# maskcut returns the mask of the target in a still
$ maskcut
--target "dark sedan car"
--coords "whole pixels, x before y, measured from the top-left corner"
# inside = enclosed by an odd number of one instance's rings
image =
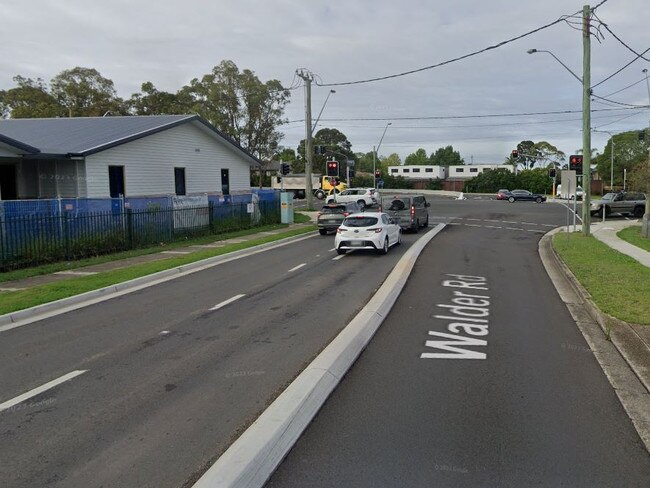
[[[498,190],[496,197],[497,200],[507,200],[510,194],[510,191],[506,189],[502,189]]]
[[[546,196],[544,195],[533,193],[529,191],[520,189],[515,189],[517,190],[512,190],[508,196],[508,201],[512,203],[519,200],[526,201],[534,201],[538,203],[546,202]]]

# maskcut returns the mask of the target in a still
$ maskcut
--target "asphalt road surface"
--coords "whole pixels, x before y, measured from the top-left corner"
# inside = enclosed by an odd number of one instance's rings
[[[536,248],[542,234],[565,221],[565,209],[557,204],[457,201],[435,201],[430,210],[431,222],[444,221],[451,224],[430,242],[423,252],[406,287],[384,324],[269,481],[267,487],[533,487],[650,487],[650,458],[613,390],[542,267]]]
[[[0,406],[36,388],[44,387],[40,393],[0,411],[0,484],[1,488],[68,487],[189,487],[281,391],[318,354],[367,301],[417,235],[405,235],[401,246],[393,247],[385,257],[362,251],[339,257],[333,249],[334,237],[315,235],[298,242],[224,264],[78,310],[0,333]]]

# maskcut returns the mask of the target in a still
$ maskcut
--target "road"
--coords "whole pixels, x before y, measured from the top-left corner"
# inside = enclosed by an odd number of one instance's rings
[[[269,481],[267,488],[344,486],[377,487],[647,487],[650,479],[650,458],[605,376],[542,267],[536,248],[540,237],[549,227],[563,224],[565,217],[562,206],[548,204],[467,201],[434,203],[430,210],[433,219],[451,224],[424,249],[403,292],[384,324]]]
[[[361,252],[339,257],[333,250],[334,236],[312,236],[295,243],[233,261],[78,310],[0,333],[0,405],[53,381],[61,382],[34,396],[0,410],[0,486],[7,488],[51,486],[56,487],[188,487],[347,323],[377,289],[403,253],[418,236],[406,234],[403,245],[393,248],[386,257]]]

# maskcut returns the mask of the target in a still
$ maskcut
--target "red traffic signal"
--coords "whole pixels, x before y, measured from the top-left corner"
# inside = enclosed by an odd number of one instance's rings
[[[516,159],[517,157],[518,159],[519,154],[518,150],[512,150],[511,156]]]
[[[572,170],[576,171],[578,173],[582,173],[583,156],[581,155],[571,155],[569,159],[569,169]]]
[[[381,170],[376,170],[375,172],[375,176],[376,178],[380,178],[381,176]]]
[[[329,161],[326,163],[327,169],[327,176],[338,176],[339,172],[338,171],[338,162],[336,161]]]

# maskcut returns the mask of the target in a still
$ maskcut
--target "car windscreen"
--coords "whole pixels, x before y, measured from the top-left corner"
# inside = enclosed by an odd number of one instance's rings
[[[602,195],[602,200],[614,200],[617,194],[613,193],[608,193],[603,196]]]
[[[326,206],[322,208],[321,213],[324,214],[340,214],[346,211],[346,207],[343,205],[338,205],[336,206]]]
[[[383,201],[383,205],[386,210],[393,211],[398,211],[406,209],[410,206],[410,202],[406,199],[393,198],[395,199],[387,199]]]
[[[357,217],[348,217],[343,221],[343,225],[349,227],[369,227],[377,224],[379,220],[375,217],[359,216]]]

